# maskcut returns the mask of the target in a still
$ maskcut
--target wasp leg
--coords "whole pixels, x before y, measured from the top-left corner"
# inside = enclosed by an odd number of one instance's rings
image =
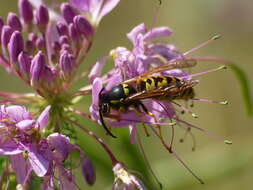
[[[133,109],[133,110],[136,114],[139,118],[140,116],[140,118],[142,121],[141,122],[143,126],[144,130],[145,133],[148,138],[150,136],[150,132],[149,134],[147,127],[143,118],[143,116],[139,110],[138,107],[135,106]]]
[[[139,104],[143,110],[146,114],[153,118],[156,124],[155,125],[158,130],[161,137],[162,137],[162,131],[161,127],[158,123],[158,121],[154,114],[148,111],[148,110],[144,104],[140,102]]]

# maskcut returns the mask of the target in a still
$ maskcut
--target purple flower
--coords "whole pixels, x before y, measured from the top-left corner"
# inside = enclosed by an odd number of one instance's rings
[[[93,0],[70,0],[70,4],[77,9],[82,13],[85,15],[88,14],[91,18],[91,23],[95,23],[97,25],[103,17],[107,14],[112,11],[112,9],[116,7],[120,0],[103,0],[99,1]]]
[[[31,115],[24,107],[20,106],[6,106],[2,105],[0,108],[0,121],[2,133],[6,135],[0,137],[0,155],[9,155],[10,157],[13,168],[16,172],[17,178],[21,184],[25,183],[32,169],[38,176],[44,176],[49,168],[50,159],[46,158],[42,146],[37,145],[38,139],[36,139],[36,134],[40,131],[36,131],[36,121],[32,119]],[[44,118],[48,118],[48,115],[50,107],[47,107],[41,116],[39,118],[41,119],[37,123],[42,123],[47,124]],[[24,160],[23,153],[28,153],[28,162]]]

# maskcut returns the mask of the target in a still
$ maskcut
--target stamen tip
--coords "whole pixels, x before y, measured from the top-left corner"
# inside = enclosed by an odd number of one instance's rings
[[[228,101],[226,100],[219,103],[223,105],[228,105]]]
[[[171,122],[170,121],[169,126],[174,126],[178,123],[174,122]]]
[[[227,69],[227,66],[223,65],[218,68],[219,69]]]
[[[228,140],[225,140],[224,143],[230,145],[232,144],[232,141]]]
[[[192,113],[192,117],[197,118],[198,118],[198,115],[194,113]]]
[[[212,40],[216,40],[222,37],[221,36],[219,33],[218,35],[216,35],[211,38]]]

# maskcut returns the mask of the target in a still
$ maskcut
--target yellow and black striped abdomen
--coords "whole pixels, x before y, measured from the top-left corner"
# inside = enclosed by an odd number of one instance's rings
[[[139,79],[137,86],[138,91],[149,91],[160,88],[161,89],[163,89],[172,86],[173,84],[175,85],[180,82],[180,79],[176,77],[174,77],[158,75],[158,76],[147,77]]]

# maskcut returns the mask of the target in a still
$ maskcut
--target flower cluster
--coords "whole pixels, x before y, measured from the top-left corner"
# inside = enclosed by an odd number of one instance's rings
[[[45,109],[39,116],[37,120],[33,120],[31,113],[27,111],[24,107],[15,105],[11,106],[6,106],[2,105],[0,112],[0,125],[1,129],[0,146],[0,155],[6,155],[10,157],[10,163],[12,168],[15,172],[18,183],[26,187],[29,182],[29,179],[32,171],[39,177],[43,177],[44,181],[42,185],[44,189],[48,189],[52,187],[56,178],[59,179],[58,182],[60,186],[65,188],[76,189],[76,185],[71,170],[65,168],[62,164],[68,157],[72,151],[77,150],[80,152],[80,162],[79,166],[82,170],[85,178],[88,184],[92,185],[95,180],[95,173],[91,161],[87,158],[82,150],[77,146],[70,143],[70,139],[67,137],[58,133],[51,134],[46,138],[41,137],[41,131],[43,131],[48,123],[50,106]],[[8,164],[5,170],[8,170]]]
[[[167,38],[173,33],[169,27],[155,27],[149,30],[144,24],[140,24],[127,34],[128,39],[132,42],[133,48],[130,50],[124,47],[118,47],[110,51],[108,55],[100,58],[88,72],[87,80],[91,84],[73,92],[69,89],[75,80],[84,76],[77,73],[79,67],[84,61],[91,49],[97,28],[102,18],[114,9],[120,0],[71,0],[63,3],[38,0],[18,0],[19,14],[9,13],[6,22],[0,17],[0,63],[8,72],[17,76],[34,90],[34,93],[24,94],[5,92],[0,92],[0,154],[8,158],[0,182],[0,189],[8,188],[9,176],[14,172],[18,184],[17,188],[29,189],[32,178],[37,177],[42,179],[40,186],[43,190],[60,189],[82,189],[75,177],[75,168],[80,169],[87,184],[92,186],[97,178],[92,162],[81,148],[76,144],[75,129],[81,130],[96,141],[110,158],[115,179],[112,186],[112,190],[143,190],[147,189],[139,179],[130,172],[126,165],[119,161],[105,142],[95,134],[79,123],[78,116],[94,121],[110,132],[105,126],[105,122],[114,128],[129,127],[131,143],[138,143],[142,148],[138,124],[143,124],[146,135],[153,134],[158,137],[164,147],[177,159],[202,183],[200,179],[191,171],[172,149],[174,133],[174,127],[177,123],[186,130],[186,134],[191,133],[190,129],[195,128],[209,135],[211,134],[200,128],[180,119],[180,112],[190,113],[194,118],[198,117],[186,106],[181,105],[177,100],[189,101],[200,100],[198,101],[226,104],[226,102],[219,102],[195,97],[194,86],[199,83],[194,77],[225,68],[221,67],[200,73],[190,74],[182,69],[194,67],[199,60],[224,63],[224,60],[211,57],[202,57],[194,58],[187,56],[192,52],[206,45],[215,40],[217,36],[182,54],[174,45],[161,41],[157,42],[158,38]],[[161,93],[159,98],[147,97],[140,99],[130,106],[125,106],[124,98],[119,100],[120,105],[124,105],[126,109],[120,110],[120,106],[113,109],[107,108],[108,115],[103,115],[101,108],[102,97],[118,85],[133,84],[144,76],[149,77],[159,76],[170,77],[177,81],[176,86],[169,86],[163,89],[169,91],[171,96],[163,99]],[[73,107],[83,95],[92,95],[90,113],[85,113]],[[167,126],[171,130],[172,138],[170,143],[166,143],[162,129]],[[105,65],[109,59],[113,60],[114,66],[110,71],[103,75],[101,74]],[[78,162],[72,163],[72,153],[78,152]],[[188,96],[178,88],[190,87]],[[142,92],[135,86],[136,95]],[[153,83],[150,88],[157,88]],[[25,104],[29,109],[18,104]],[[160,182],[154,176],[160,186]],[[145,152],[141,149],[145,157]]]

